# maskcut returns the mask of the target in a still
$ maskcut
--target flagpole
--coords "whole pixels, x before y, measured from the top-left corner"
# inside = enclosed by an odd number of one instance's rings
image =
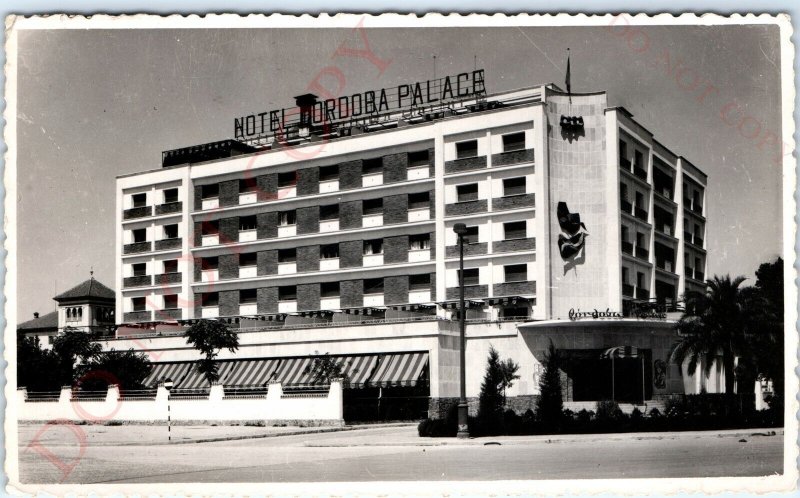
[[[568,56],[566,74],[565,82],[569,100],[569,105],[571,106],[571,81],[570,58],[570,47],[567,48]],[[571,107],[570,111],[571,114]]]

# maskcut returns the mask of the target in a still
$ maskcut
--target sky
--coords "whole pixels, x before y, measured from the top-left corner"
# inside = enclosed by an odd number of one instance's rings
[[[777,149],[758,145],[768,132],[780,137],[780,46],[777,28],[755,25],[714,27],[640,27],[641,33],[622,38],[623,29],[603,27],[411,28],[353,30],[349,29],[43,30],[20,32],[18,56],[18,220],[18,313],[21,321],[54,309],[52,297],[89,277],[90,270],[106,286],[114,283],[115,176],[160,168],[161,151],[233,137],[235,117],[294,105],[293,95],[305,94],[323,69],[334,65],[344,76],[342,94],[426,80],[438,76],[484,67],[488,94],[552,82],[564,87],[567,47],[571,49],[571,80],[573,92],[607,91],[609,106],[623,106],[662,143],[708,173],[707,210],[708,274],[745,275],[752,285],[758,264],[775,259],[781,252],[781,170],[774,160]],[[335,55],[338,46],[364,49],[363,33],[374,56],[388,62],[382,71],[365,57]],[[330,78],[319,81],[331,90],[336,86]]]

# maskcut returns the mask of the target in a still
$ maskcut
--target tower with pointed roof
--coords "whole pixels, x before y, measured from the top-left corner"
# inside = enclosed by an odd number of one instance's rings
[[[91,278],[52,298],[58,303],[58,330],[60,334],[67,330],[75,330],[103,334],[108,334],[115,323],[115,292],[94,278],[92,273]]]

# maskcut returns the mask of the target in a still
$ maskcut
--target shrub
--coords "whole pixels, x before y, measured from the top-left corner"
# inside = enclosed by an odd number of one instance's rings
[[[479,396],[478,429],[482,434],[493,435],[505,433],[504,422],[505,388],[513,386],[513,381],[519,377],[516,373],[519,367],[512,360],[501,361],[498,352],[490,346],[486,369]]]
[[[624,416],[617,402],[612,400],[602,400],[597,402],[596,409],[596,419],[599,421],[615,421],[624,418]]]
[[[545,358],[545,365],[543,374],[540,383],[540,396],[537,402],[537,408],[536,412],[537,418],[541,423],[544,430],[556,432],[560,430],[562,424],[563,410],[563,404],[558,354],[551,340]]]
[[[111,420],[104,423],[105,426],[120,426],[124,424],[120,421],[115,420]]]

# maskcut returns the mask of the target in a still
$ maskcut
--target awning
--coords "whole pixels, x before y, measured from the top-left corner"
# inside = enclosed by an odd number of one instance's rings
[[[413,386],[417,384],[428,362],[428,352],[417,352],[415,353],[396,353],[383,355],[379,364],[374,374],[366,385],[376,387],[405,386]]]
[[[279,382],[284,386],[295,385],[309,385],[313,383],[313,375],[311,372],[313,361],[313,357],[302,357],[298,358],[289,358],[282,361],[277,373],[275,380]]]
[[[297,386],[318,384],[312,371],[314,359],[323,357],[312,357],[290,358],[284,360],[275,378],[284,386]],[[342,373],[347,376],[349,387],[363,387],[375,369],[380,355],[337,356],[328,357],[333,361],[342,363]]]
[[[144,385],[153,388],[157,387],[159,382],[169,378],[173,381],[176,388],[190,370],[195,364],[187,362],[181,363],[151,363],[152,369],[150,373],[143,382]]]
[[[362,355],[364,356],[345,357],[344,361],[345,365],[342,371],[347,377],[349,387],[363,387],[369,378],[373,373],[378,362],[379,355]]]
[[[220,382],[225,386],[263,386],[272,381],[276,371],[280,365],[281,359],[255,359],[253,360],[244,360],[225,362],[228,367],[226,370],[220,369]]]

